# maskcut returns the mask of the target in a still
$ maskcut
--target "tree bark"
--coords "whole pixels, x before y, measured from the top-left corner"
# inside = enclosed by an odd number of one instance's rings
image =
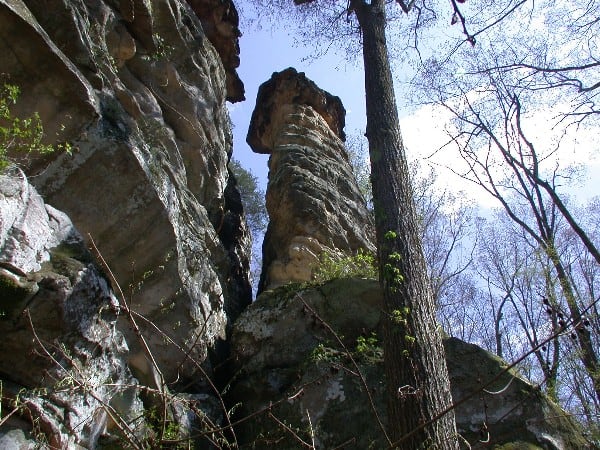
[[[350,5],[358,19],[362,31],[366,97],[367,127],[373,191],[380,276],[380,281],[384,294],[384,347],[388,400],[389,433],[395,448],[414,450],[424,448],[459,449],[453,410],[435,420],[452,403],[449,380],[440,329],[436,320],[434,303],[425,263],[407,162],[402,141],[385,36],[385,2],[381,0],[353,0]]]
[[[579,357],[587,372],[592,382],[597,399],[600,401],[600,365],[598,359],[589,330],[583,324],[583,316],[580,308],[576,300],[574,291],[562,262],[559,257],[553,239],[549,242],[545,242],[545,250],[557,273],[558,280],[560,285],[568,307],[571,321],[576,331],[572,331],[576,336],[575,340],[579,343]]]

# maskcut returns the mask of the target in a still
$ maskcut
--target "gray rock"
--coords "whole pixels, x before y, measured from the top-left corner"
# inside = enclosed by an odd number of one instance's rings
[[[225,101],[243,97],[243,87],[236,77],[237,15],[231,2],[175,2],[74,2],[70,0],[0,0],[0,54],[5,55],[2,71],[10,75],[10,82],[21,87],[18,114],[39,111],[49,142],[68,141],[74,145],[73,155],[58,153],[43,157],[14,155],[45,200],[66,213],[89,244],[91,236],[115,277],[115,293],[121,288],[134,309],[154,323],[139,322],[168,383],[178,380],[183,384],[200,379],[190,359],[210,365],[206,357],[225,337],[230,321],[252,300],[248,276],[250,236],[226,166],[233,150],[230,123]],[[130,363],[139,378],[150,384],[156,376],[126,322],[119,325],[131,346]],[[161,332],[178,343],[183,352],[172,346]],[[212,40],[219,43],[217,50],[203,29],[211,29]]]
[[[45,204],[40,196],[19,170],[0,176],[0,313],[0,374],[3,398],[19,402],[21,414],[30,418],[34,434],[45,435],[51,448],[94,448],[100,436],[110,431],[114,424],[107,414],[107,407],[124,420],[130,420],[139,415],[143,407],[136,390],[137,382],[128,369],[126,359],[128,348],[123,336],[116,328],[119,305],[107,281],[94,265],[81,237],[64,214]],[[9,448],[29,448],[31,439],[9,423],[4,426],[2,439]],[[143,421],[133,425],[133,429],[143,425]]]
[[[13,167],[10,175],[0,177],[0,206],[2,213],[0,220],[0,247],[2,251],[0,262],[2,266],[16,269],[21,273],[40,271],[43,262],[50,258],[49,249],[55,247],[64,242],[69,242],[73,239],[80,239],[67,216],[49,205],[45,205],[42,198],[30,184],[21,170]]]
[[[232,388],[232,401],[240,403],[239,417],[255,413],[248,421],[242,422],[238,435],[243,444],[241,448],[265,448],[292,449],[299,448],[298,437],[309,443],[314,440],[317,448],[340,448],[350,449],[387,448],[378,420],[385,424],[385,394],[381,342],[368,341],[368,337],[380,340],[379,316],[382,298],[377,281],[357,279],[339,279],[311,287],[292,285],[265,292],[240,317],[233,328],[232,351],[238,373]],[[486,424],[490,448],[565,449],[588,448],[581,431],[572,419],[513,369],[507,370],[506,362],[474,345],[450,337],[444,341],[454,401],[458,402],[476,392],[456,408],[458,432],[474,447],[488,437],[481,427]],[[493,379],[484,392],[479,386]],[[284,429],[281,423],[285,423],[297,436]],[[367,396],[365,385],[358,374],[359,369],[369,391]]]
[[[37,448],[38,444],[32,437],[20,429],[11,429],[10,431],[4,432],[0,431],[0,448],[7,450],[33,450]]]
[[[228,101],[236,102],[245,100],[243,84],[236,71],[240,64],[240,51],[238,39],[242,34],[239,29],[239,17],[234,3],[230,0],[187,0],[200,19],[204,30],[208,38],[219,54],[226,71],[227,97]]]

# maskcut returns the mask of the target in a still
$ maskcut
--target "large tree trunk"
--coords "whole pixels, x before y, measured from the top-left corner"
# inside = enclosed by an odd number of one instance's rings
[[[384,292],[385,306],[384,347],[386,376],[388,391],[388,413],[390,437],[398,448],[413,450],[423,448],[458,449],[454,412],[450,411],[437,420],[432,420],[452,404],[450,386],[440,329],[435,316],[435,308],[423,254],[411,184],[401,136],[385,36],[385,6],[383,0],[372,0],[369,5],[363,0],[355,0],[351,3],[362,30],[366,94],[367,134],[369,146],[381,284]]]

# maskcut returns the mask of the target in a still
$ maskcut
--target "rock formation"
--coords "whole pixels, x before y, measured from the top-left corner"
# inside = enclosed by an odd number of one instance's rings
[[[317,284],[295,283],[277,286],[295,281],[309,281],[320,251],[337,249],[349,253],[359,248],[371,249],[369,217],[358,193],[342,144],[344,111],[338,99],[320,90],[301,73],[289,69],[275,74],[260,89],[247,140],[255,151],[270,153],[267,204],[270,221],[263,248],[263,291],[234,324],[231,347],[237,376],[231,390],[232,402],[240,405],[239,415],[251,417],[242,423],[238,435],[243,448],[293,449],[313,445],[317,448],[388,448],[384,430],[386,422],[381,318],[382,294],[377,281],[357,278],[337,279]],[[452,338],[444,340],[459,433],[472,448],[483,445],[499,448],[558,449],[585,448],[586,444],[577,425],[537,389],[500,359],[476,346]]]
[[[81,237],[65,214],[45,204],[37,192],[26,180],[24,174],[16,171],[9,175],[0,175],[0,208],[2,215],[0,222],[0,328],[0,372],[2,376],[2,400],[5,412],[8,400],[22,404],[34,427],[20,426],[16,415],[6,425],[15,427],[2,436],[2,449],[22,448],[30,439],[22,429],[44,434],[52,448],[94,448],[99,438],[112,426],[105,406],[110,405],[123,420],[130,420],[141,414],[143,407],[134,386],[138,383],[132,376],[127,365],[127,344],[116,326],[119,305],[107,281],[94,265]]]
[[[302,288],[292,285],[264,292],[237,320],[232,339],[232,352],[240,371],[232,392],[233,400],[241,402],[240,417],[250,412],[265,411],[260,415],[255,415],[239,429],[238,438],[249,448],[299,449],[297,439],[280,425],[280,420],[307,442],[315,441],[317,448],[347,448],[351,449],[388,448],[378,420],[385,424],[385,395],[379,315],[382,297],[377,281],[351,278],[334,280],[315,286]],[[575,422],[551,401],[513,369],[507,370],[508,363],[476,346],[450,337],[444,341],[454,402],[462,402],[456,409],[458,431],[473,448],[532,449],[568,450],[588,448]]]
[[[204,33],[218,52],[226,72],[227,100],[234,102],[245,100],[243,84],[236,71],[240,64],[240,51],[238,39],[241,35],[239,28],[239,16],[234,4],[231,0],[189,0],[188,2],[201,21]]]
[[[156,2],[133,1],[84,3],[67,0],[0,0],[0,50],[3,71],[23,92],[14,113],[39,111],[49,141],[66,140],[74,146],[73,153],[19,161],[36,187],[49,203],[66,212],[85,238],[92,237],[133,307],[185,348],[186,354],[175,352],[151,326],[141,324],[167,381],[195,379],[194,365],[178,363],[191,357],[202,362],[217,342],[225,338],[227,325],[252,298],[248,278],[249,233],[242,218],[240,199],[228,175],[227,164],[232,151],[232,139],[225,99],[243,99],[243,87],[234,71],[239,63],[237,17],[233,4],[228,0]],[[154,376],[127,327],[123,327],[133,350],[131,360],[137,376],[150,379]]]
[[[314,267],[323,251],[353,254],[360,249],[373,251],[374,247],[370,239],[372,227],[364,200],[356,184],[344,145],[345,111],[340,99],[320,89],[302,73],[290,68],[272,76],[259,90],[249,129],[247,141],[255,152],[269,154],[269,177],[266,204],[270,219],[263,245],[263,269],[258,291],[295,281],[309,281]]]
[[[2,207],[0,212],[2,303],[3,342],[0,351],[0,390],[3,396],[3,413],[14,407],[9,398],[24,389],[28,392],[32,414],[26,421],[44,425],[32,432],[45,434],[61,448],[94,447],[99,439],[124,437],[113,414],[129,423],[130,412],[140,418],[132,427],[146,427],[157,391],[170,396],[173,406],[168,415],[179,432],[194,425],[187,417],[187,406],[195,404],[194,418],[218,422],[223,413],[211,414],[219,401],[205,376],[226,356],[225,338],[233,320],[251,300],[249,277],[250,235],[244,220],[241,200],[227,166],[232,150],[231,126],[225,102],[244,99],[243,86],[235,70],[239,63],[238,16],[231,0],[118,1],[76,2],[69,0],[0,0],[0,82],[19,86],[21,94],[11,113],[18,116],[40,115],[47,143],[69,142],[74,148],[70,154],[58,151],[47,156],[10,154],[25,172],[2,182],[5,187],[0,200],[11,205],[25,198],[34,202],[14,209]],[[27,438],[27,426],[2,421],[0,448]],[[146,343],[141,341],[116,299],[130,305]],[[62,394],[48,389],[62,380],[73,383]],[[100,252],[92,258],[85,248],[93,241]],[[131,394],[118,390],[106,385],[132,386]],[[147,446],[152,432],[141,430]],[[57,359],[52,362],[42,345]],[[84,377],[90,385],[76,385]],[[145,413],[140,415],[141,396]],[[26,414],[21,407],[12,411]]]
[[[17,85],[22,93],[11,113],[26,116],[38,111],[49,143],[70,142],[72,153],[9,155],[18,165],[0,176],[0,448],[165,448],[181,441],[197,448],[225,448],[233,435],[227,427],[230,406],[253,415],[235,432],[256,447],[299,448],[291,436],[314,440],[317,447],[380,448],[383,442],[378,420],[385,421],[379,333],[380,294],[376,282],[362,279],[336,280],[300,290],[294,285],[265,290],[290,281],[308,281],[322,251],[351,255],[360,249],[373,250],[370,218],[352,175],[343,144],[344,110],[341,102],[292,69],[276,74],[261,88],[248,139],[255,151],[271,154],[267,204],[271,219],[264,246],[263,295],[251,306],[248,259],[250,239],[239,194],[227,168],[233,145],[225,102],[244,99],[243,86],[235,70],[239,63],[238,14],[230,0],[99,0],[91,3],[68,0],[0,0],[0,82]],[[553,448],[583,448],[575,427],[546,399],[514,371],[502,372],[505,363],[469,344],[447,340],[454,395],[459,399],[484,380],[499,376],[489,388],[503,393],[471,398],[458,408],[461,432],[473,443],[486,423],[492,442]],[[218,389],[230,383],[232,374],[231,405],[224,404]],[[282,419],[295,428],[282,434]]]

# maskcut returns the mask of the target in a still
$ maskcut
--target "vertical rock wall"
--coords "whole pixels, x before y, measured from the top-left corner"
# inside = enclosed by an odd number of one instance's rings
[[[302,73],[290,68],[276,74],[260,87],[247,138],[248,143],[256,153],[269,153],[269,179],[266,204],[270,219],[263,246],[263,269],[259,286],[259,291],[293,281],[307,281],[311,279],[312,271],[323,251],[353,254],[360,249],[375,250],[370,238],[372,234],[372,224],[362,196],[357,186],[344,146],[345,111],[339,98],[320,89]]]
[[[143,414],[143,407],[138,395],[137,384],[127,365],[128,345],[116,326],[120,307],[106,279],[94,264],[79,234],[65,214],[46,204],[20,171],[14,170],[7,174],[0,174],[0,333],[0,367],[1,399],[3,410],[0,432],[0,449],[37,448],[31,435],[44,436],[51,449],[95,448],[100,437],[116,430],[108,412],[130,422],[132,433],[142,434],[144,423],[136,418]],[[19,416],[27,418],[29,422],[20,423]]]
[[[49,142],[68,141],[74,146],[72,154],[57,153],[43,158],[21,158],[20,162],[45,200],[68,214],[87,241],[91,235],[134,309],[145,316],[184,348],[184,353],[176,350],[149,324],[143,328],[167,381],[198,379],[189,357],[203,362],[216,341],[223,339],[229,322],[252,299],[248,276],[249,234],[242,215],[240,199],[228,175],[227,164],[232,151],[232,138],[225,100],[243,100],[243,87],[234,70],[239,62],[237,16],[233,3],[225,0],[170,1],[160,0],[113,0],[86,2],[67,0],[0,0],[0,61],[8,82],[19,86],[22,93],[14,114],[39,112]],[[139,378],[154,377],[134,339],[129,339],[133,348],[131,361]],[[128,326],[122,329],[131,338]]]

